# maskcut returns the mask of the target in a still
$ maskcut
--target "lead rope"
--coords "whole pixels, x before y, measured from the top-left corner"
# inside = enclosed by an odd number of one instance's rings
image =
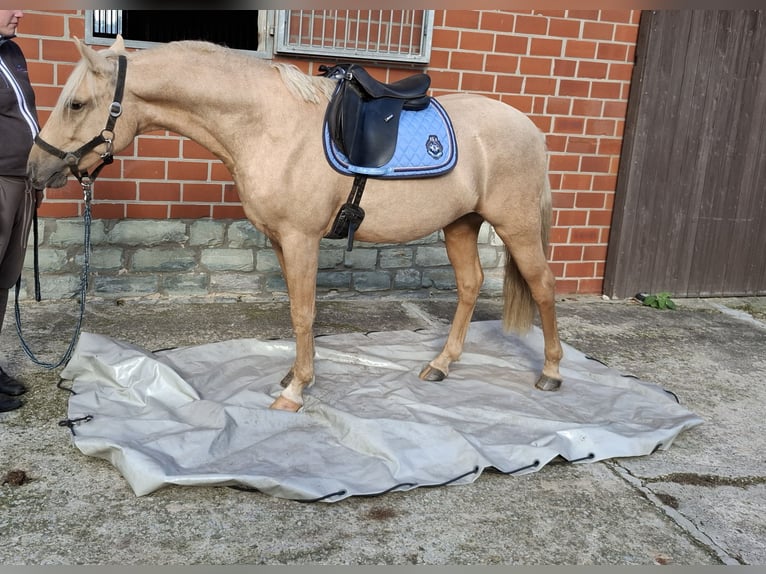
[[[93,179],[86,176],[80,179],[84,197],[84,260],[81,275],[80,298],[80,308],[73,336],[67,349],[59,361],[55,363],[49,363],[39,360],[32,351],[23,337],[19,304],[19,297],[21,285],[21,279],[17,280],[15,292],[15,309],[16,329],[22,348],[32,362],[47,369],[55,369],[69,361],[79,338],[85,311],[86,295],[88,286],[89,264],[91,249],[91,204]],[[35,276],[35,300],[40,301],[38,273],[36,265]],[[37,251],[37,233],[35,220],[35,256]]]

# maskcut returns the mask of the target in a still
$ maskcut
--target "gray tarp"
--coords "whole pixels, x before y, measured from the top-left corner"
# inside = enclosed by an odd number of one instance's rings
[[[335,335],[317,338],[316,384],[305,392],[305,407],[298,413],[275,412],[267,408],[282,389],[278,384],[293,362],[294,342],[242,339],[152,353],[129,344],[84,332],[62,377],[74,382],[68,418],[94,417],[73,427],[75,445],[85,454],[110,460],[126,478],[136,495],[145,495],[165,485],[236,485],[291,499],[336,501],[352,495],[366,495],[421,486],[472,483],[488,466],[513,475],[536,471],[558,456],[570,461],[590,461],[649,454],[658,449],[667,449],[679,433],[703,421],[658,386],[616,372],[567,345],[561,367],[564,382],[559,392],[537,391],[533,384],[542,367],[542,334],[536,327],[524,337],[504,334],[499,321],[472,322],[462,357],[443,383],[423,382],[417,377],[421,367],[437,354],[446,338],[446,329]]]

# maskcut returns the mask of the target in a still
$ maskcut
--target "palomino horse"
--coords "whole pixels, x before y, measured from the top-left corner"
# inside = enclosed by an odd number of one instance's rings
[[[37,187],[62,187],[71,171],[90,170],[106,157],[127,147],[138,134],[163,129],[189,137],[211,151],[230,170],[248,219],[270,239],[280,263],[288,290],[296,350],[294,363],[282,382],[284,388],[270,408],[294,411],[301,409],[304,391],[314,380],[314,347],[313,330],[319,246],[348,195],[351,179],[334,171],[324,159],[321,133],[326,106],[336,81],[307,75],[292,66],[269,62],[205,42],[178,42],[126,54],[121,37],[107,50],[96,51],[75,39],[82,58],[71,74],[29,158],[28,174]],[[447,377],[451,363],[459,359],[483,278],[476,244],[482,221],[490,222],[506,247],[504,329],[523,332],[531,326],[536,304],[541,319],[545,359],[536,388],[555,391],[561,383],[559,364],[562,356],[554,305],[554,278],[546,259],[551,207],[544,136],[522,112],[491,98],[455,93],[438,99],[453,121],[460,158],[454,170],[442,177],[404,180],[370,179],[361,206],[367,214],[355,238],[367,242],[399,243],[411,241],[443,229],[448,257],[455,271],[458,303],[444,349],[420,373],[421,380],[438,381]],[[119,54],[128,57],[122,102],[105,127],[104,123],[114,109]]]

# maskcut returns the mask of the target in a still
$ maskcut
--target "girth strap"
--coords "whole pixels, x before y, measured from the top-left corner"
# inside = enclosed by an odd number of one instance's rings
[[[340,239],[348,237],[347,251],[352,251],[355,231],[360,227],[365,215],[364,210],[359,206],[368,176],[362,175],[356,175],[349,195],[346,203],[342,206],[337,215],[330,232],[324,237],[328,239]]]

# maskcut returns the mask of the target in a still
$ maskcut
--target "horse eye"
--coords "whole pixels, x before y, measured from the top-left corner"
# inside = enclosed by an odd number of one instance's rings
[[[70,104],[70,109],[74,111],[78,111],[82,109],[84,106],[83,102],[73,101]]]

